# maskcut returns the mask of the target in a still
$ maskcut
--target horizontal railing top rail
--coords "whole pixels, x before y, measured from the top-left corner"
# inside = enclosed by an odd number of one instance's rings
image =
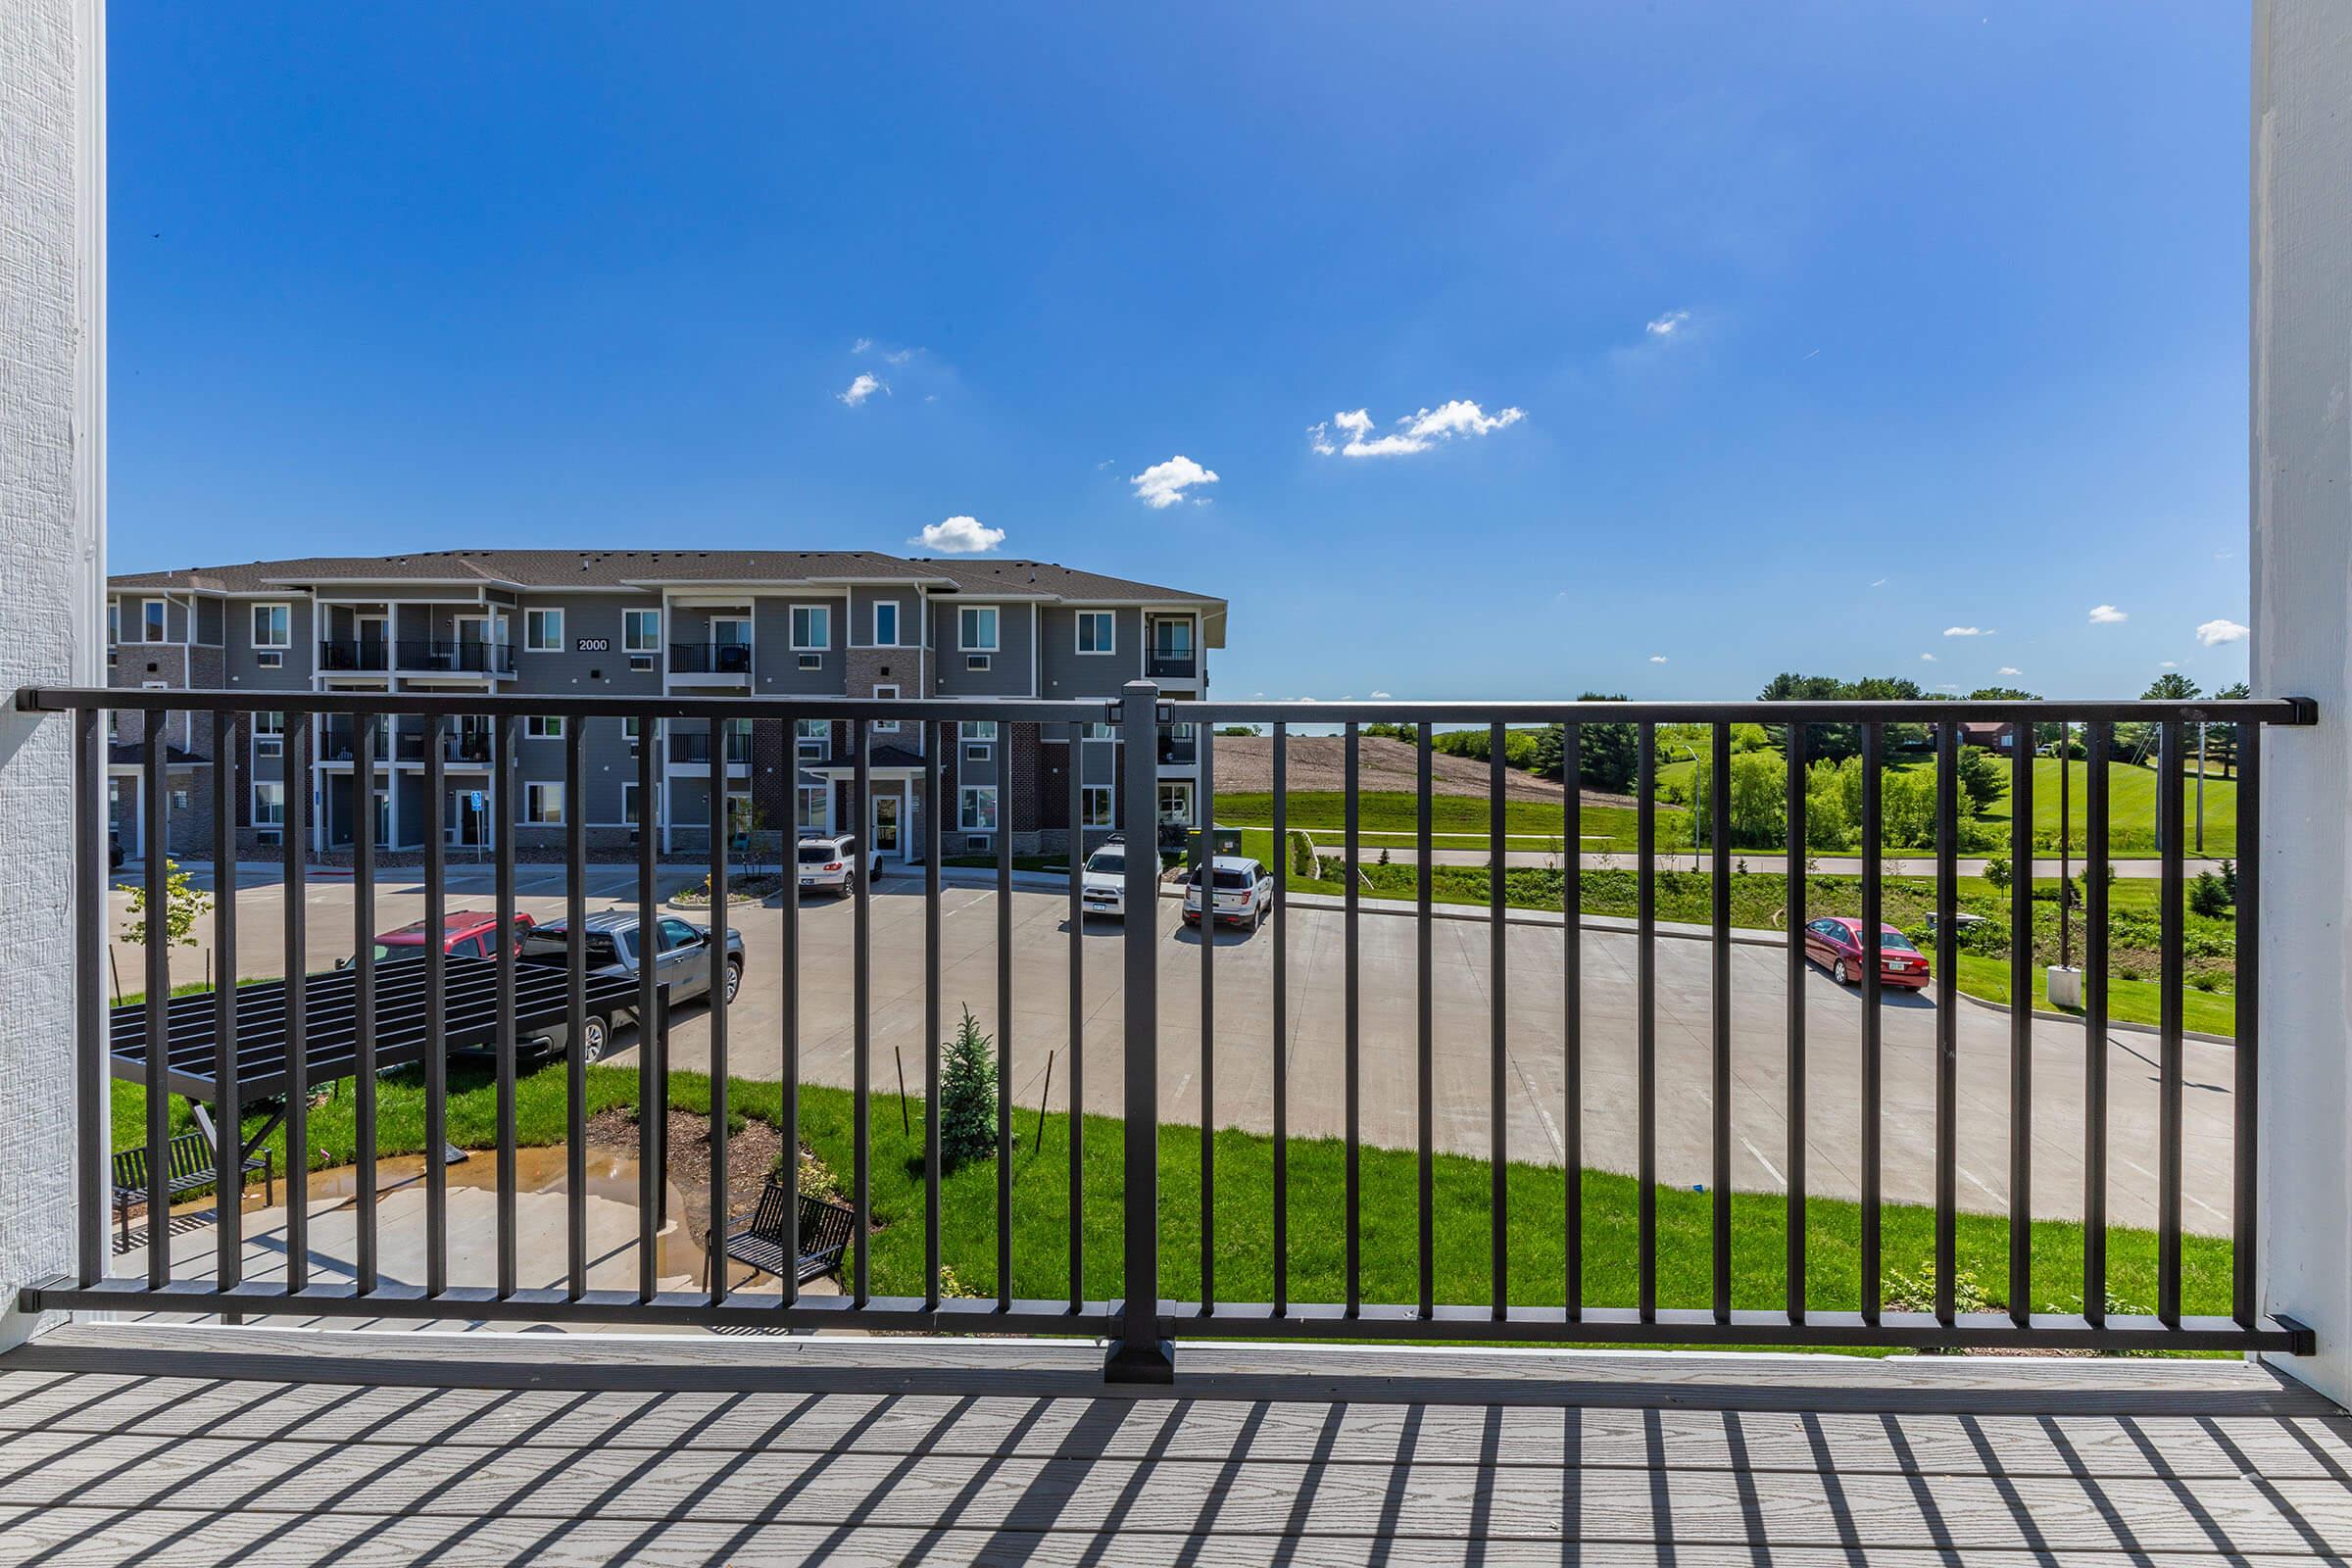
[[[2175,701],[2120,700],[1878,700],[1692,702],[1675,701],[1546,702],[1543,701],[1364,701],[1298,703],[1163,698],[1184,721],[1327,726],[1377,722],[1517,726],[1559,722],[1605,724],[1647,723],[1662,725],[1699,723],[1932,725],[1937,723],[2148,723],[2165,721],[2307,725],[2316,722],[2316,707],[2310,699],[2287,697]]]
[[[100,710],[239,713],[259,710],[330,715],[360,714],[603,717],[700,720],[718,718],[969,722],[980,712],[992,721],[1024,723],[1113,722],[1120,713],[1119,700],[1002,699],[944,700],[705,695],[588,696],[485,692],[270,691],[122,688],[27,688],[18,689],[15,706],[23,712],[72,712]]]

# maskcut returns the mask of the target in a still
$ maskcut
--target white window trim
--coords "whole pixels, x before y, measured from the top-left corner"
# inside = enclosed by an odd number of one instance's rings
[[[829,754],[832,740],[830,720],[796,720],[794,741],[796,761],[814,758],[821,759]],[[805,733],[805,726],[819,726],[819,732],[815,734]]]
[[[880,734],[898,734],[901,728],[900,720],[893,718],[876,718],[869,724],[869,733]],[[872,687],[872,697],[879,701],[895,701],[900,697],[901,687],[894,683],[883,683]]]
[[[143,643],[152,645],[169,643],[169,600],[159,598],[148,598],[141,601],[140,623]],[[147,612],[150,607],[161,610],[162,613],[156,635],[150,637],[147,633]]]
[[[1073,647],[1076,654],[1082,657],[1111,656],[1115,654],[1116,630],[1116,613],[1109,611],[1083,610],[1078,612],[1073,634]],[[1084,647],[1083,629],[1090,618],[1100,620],[1108,630],[1108,636],[1103,645],[1094,649]]]
[[[994,605],[966,605],[957,607],[958,650],[967,654],[994,653],[1001,651],[1002,625],[1002,608]],[[996,637],[984,645],[964,640],[965,625],[964,616],[977,614],[985,612],[992,616],[996,631]]]
[[[825,652],[830,650],[830,611],[832,607],[828,604],[794,604],[788,611],[788,633],[792,650],[796,652]],[[810,616],[812,626],[819,624],[817,617],[821,617],[822,640],[804,643],[801,631],[801,617],[805,612]]]
[[[249,631],[252,635],[251,647],[256,651],[286,652],[292,649],[292,605],[287,602],[260,602],[249,606]],[[284,615],[285,631],[282,639],[265,642],[260,639],[258,622],[262,612],[275,612]]]
[[[998,788],[995,784],[973,785],[959,786],[958,793],[957,831],[972,834],[995,833],[999,802]],[[985,798],[988,804],[991,820],[987,826],[974,825],[971,819],[971,807],[979,798]]]
[[[283,756],[284,738],[284,715],[282,710],[256,710],[252,729],[254,758],[279,758]],[[273,711],[278,722],[276,730],[267,732],[260,726],[266,711]]]
[[[249,809],[250,824],[258,830],[281,831],[285,825],[286,795],[284,781],[256,780],[250,786],[252,797]],[[267,790],[275,790],[277,794],[277,818],[273,821],[265,820],[262,806],[263,792]]]
[[[993,720],[967,720],[958,722],[959,739],[965,743],[985,745],[994,743],[998,738],[998,722]]]
[[[1155,818],[1161,822],[1180,822],[1186,826],[1197,826],[1198,797],[1190,779],[1163,779],[1158,782],[1155,791]],[[1181,819],[1173,816],[1166,810],[1165,804],[1168,796],[1179,792],[1185,800],[1185,812]]]
[[[640,829],[650,825],[659,825],[662,792],[662,783],[658,778],[654,785],[655,817],[651,823],[634,819],[631,810],[638,789],[638,781],[632,779],[622,781],[619,826]]]
[[[521,795],[523,814],[518,826],[537,827],[564,825],[564,785],[563,781],[530,780],[524,783]],[[556,805],[556,812],[551,816],[541,815],[540,803],[548,798],[551,791]]]
[[[655,654],[661,652],[662,612],[660,609],[628,609],[623,611],[623,653],[632,655]],[[643,647],[634,642],[634,627],[650,615],[652,623],[651,639]]]
[[[903,646],[899,639],[903,618],[901,603],[895,599],[876,600],[871,607],[871,627],[872,647],[896,647]],[[881,633],[881,618],[887,610],[892,619],[891,637],[885,641]]]
[[[565,738],[564,719],[563,715],[525,715],[523,739],[535,741],[561,741]]]
[[[1113,784],[1081,784],[1080,828],[1107,828],[1115,825],[1116,789]],[[1102,802],[1099,817],[1090,808],[1090,801],[1099,796]]]
[[[825,831],[830,831],[832,789],[830,784],[795,785],[795,830],[811,827]],[[803,820],[803,809],[812,795],[818,809],[812,813],[812,820]]]
[[[561,607],[526,607],[523,612],[524,637],[524,651],[530,653],[562,653],[564,648],[564,610]],[[543,643],[535,638],[532,630],[534,623],[539,617],[553,617],[554,636],[551,643]]]

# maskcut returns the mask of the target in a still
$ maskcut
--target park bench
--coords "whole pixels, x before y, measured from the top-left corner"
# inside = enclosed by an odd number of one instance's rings
[[[171,1199],[214,1185],[218,1174],[214,1141],[203,1132],[194,1130],[172,1137],[166,1147],[166,1190]],[[142,1144],[114,1153],[112,1205],[121,1225],[121,1250],[130,1247],[129,1215],[132,1207],[143,1205],[149,1198],[148,1149]],[[239,1198],[242,1199],[242,1176],[258,1171],[265,1176],[266,1201],[274,1202],[273,1155],[266,1149],[241,1160]]]
[[[836,1270],[854,1232],[856,1217],[852,1208],[808,1195],[798,1194],[786,1176],[767,1177],[749,1224],[726,1233],[722,1247],[707,1245],[705,1290],[709,1288],[712,1263],[722,1250],[725,1257],[780,1278],[789,1266],[797,1283],[805,1283]],[[798,1201],[798,1258],[788,1263],[785,1248],[786,1205]]]

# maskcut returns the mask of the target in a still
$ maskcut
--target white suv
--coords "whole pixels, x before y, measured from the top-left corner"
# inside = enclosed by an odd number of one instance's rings
[[[855,834],[805,836],[798,841],[797,853],[798,887],[803,890],[825,888],[847,897],[854,893],[858,874],[857,860],[858,849]],[[875,867],[869,862],[867,869],[869,876]]]
[[[1123,917],[1125,893],[1125,846],[1121,837],[1114,836],[1094,852],[1085,862],[1082,873],[1081,901],[1083,914]]]
[[[1201,885],[1204,877],[1213,880],[1214,920],[1256,930],[1271,909],[1275,880],[1261,862],[1248,857],[1215,857],[1208,867],[1194,870],[1187,879],[1183,919],[1189,924],[1198,925],[1201,918]]]

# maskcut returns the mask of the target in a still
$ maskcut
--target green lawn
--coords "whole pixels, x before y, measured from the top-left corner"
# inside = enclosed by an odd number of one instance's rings
[[[1377,834],[1389,848],[1408,848],[1417,842],[1417,802],[1411,792],[1365,791],[1358,795],[1358,827],[1368,849]],[[1335,852],[1341,847],[1345,823],[1345,795],[1341,792],[1294,792],[1287,796],[1287,825],[1310,832],[1324,851]],[[1547,849],[1560,843],[1565,815],[1558,804],[1514,800],[1505,802],[1505,831],[1515,848]],[[1638,830],[1637,813],[1633,808],[1587,805],[1581,809],[1579,831],[1585,851],[1633,853]],[[1491,825],[1489,802],[1482,796],[1439,795],[1432,799],[1432,833],[1476,834],[1478,840],[1438,841],[1453,847],[1483,843]],[[1218,823],[1270,829],[1275,817],[1271,793],[1219,792],[1213,805]],[[1657,812],[1657,838],[1661,847],[1690,843],[1689,815],[1679,807],[1661,805]]]
[[[1053,1298],[1067,1290],[1067,1116],[1021,1109],[1012,1205],[1015,1296]],[[924,1270],[920,1114],[904,1133],[896,1096],[872,1099],[872,1282],[878,1295],[920,1295]],[[1224,1300],[1266,1301],[1272,1294],[1272,1141],[1231,1131],[1217,1134],[1216,1288]],[[1293,1140],[1289,1152],[1289,1292],[1300,1302],[1343,1298],[1343,1145],[1331,1140]],[[1363,1286],[1369,1301],[1410,1301],[1416,1290],[1416,1156],[1407,1151],[1366,1150],[1362,1152]],[[1471,1304],[1489,1299],[1489,1166],[1477,1159],[1442,1155],[1436,1163],[1436,1277],[1439,1301]],[[1559,1169],[1513,1163],[1509,1175],[1511,1300],[1528,1305],[1557,1302],[1563,1274],[1564,1179]],[[1634,1305],[1637,1183],[1626,1176],[1588,1170],[1580,1178],[1586,1213],[1586,1300],[1600,1307]],[[1085,1119],[1085,1295],[1114,1298],[1121,1291],[1122,1124],[1093,1115]],[[1171,1125],[1159,1137],[1163,1296],[1195,1298],[1200,1282],[1199,1131]],[[953,1171],[943,1184],[944,1256],[963,1286],[983,1295],[995,1293],[995,1167],[985,1160]],[[1668,1187],[1657,1192],[1659,1303],[1670,1308],[1708,1304],[1710,1198]],[[1777,1194],[1734,1195],[1734,1305],[1769,1309],[1784,1298],[1785,1202]],[[1810,1200],[1806,1297],[1818,1309],[1852,1309],[1858,1298],[1858,1208],[1849,1202]],[[2034,1308],[2075,1311],[2081,1277],[2081,1226],[2047,1221],[2034,1227]],[[802,1139],[846,1182],[852,1169],[852,1097],[839,1089],[804,1087]],[[559,1145],[564,1136],[564,1071],[557,1062],[518,1081],[516,1125],[524,1145]],[[2120,1310],[2143,1310],[2155,1298],[2153,1234],[2120,1227],[2109,1231],[2109,1274]],[[493,1148],[494,1090],[478,1065],[453,1063],[449,1123],[454,1141],[472,1150]],[[2231,1250],[2224,1239],[2183,1237],[2185,1311],[2227,1312]],[[389,1154],[422,1151],[422,1091],[413,1070],[381,1082],[379,1152]],[[1886,1275],[1919,1275],[1933,1254],[1933,1210],[1889,1203],[1883,1218]],[[1962,1214],[1957,1224],[1961,1267],[1996,1295],[2006,1278],[2006,1224],[2000,1216]],[[345,1163],[352,1155],[349,1084],[313,1120],[315,1163]],[[731,1118],[780,1122],[780,1092],[771,1082],[731,1081]],[[588,1108],[635,1104],[634,1068],[589,1067]],[[117,1147],[140,1138],[138,1086],[115,1085]],[[681,1108],[708,1110],[709,1080],[675,1073],[671,1093]]]

